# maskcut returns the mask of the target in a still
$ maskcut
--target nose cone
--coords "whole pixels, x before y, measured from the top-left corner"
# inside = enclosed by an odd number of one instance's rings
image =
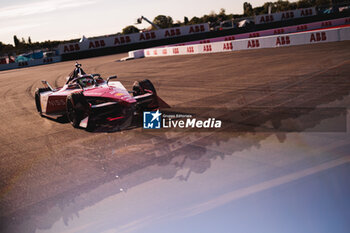
[[[122,101],[128,103],[133,104],[131,103],[136,103],[136,100],[130,95],[126,89],[117,88],[112,86],[98,86],[93,88],[84,90],[84,95],[86,96],[95,97],[99,97],[109,99],[120,102]]]
[[[102,97],[116,100],[117,101],[123,101],[131,104],[132,103],[136,103],[136,100],[125,90],[118,89],[113,87],[111,87],[105,91],[102,96]]]

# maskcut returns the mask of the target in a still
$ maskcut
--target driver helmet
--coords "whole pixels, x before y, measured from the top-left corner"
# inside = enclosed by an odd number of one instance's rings
[[[84,87],[88,87],[94,85],[94,83],[93,78],[89,77],[83,77],[79,79],[79,83]]]

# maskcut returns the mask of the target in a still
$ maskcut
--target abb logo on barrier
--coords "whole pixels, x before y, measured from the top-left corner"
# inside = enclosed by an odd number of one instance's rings
[[[255,48],[260,47],[260,45],[259,40],[249,40],[247,46],[247,48]]]
[[[150,56],[148,55],[150,55],[150,51],[148,49],[146,52],[146,55]]]
[[[181,35],[181,33],[180,29],[169,29],[171,30],[166,30],[165,33],[164,37],[175,36]]]
[[[225,41],[228,41],[235,40],[235,37],[233,36],[228,36],[230,37],[225,37]]]
[[[203,51],[206,52],[211,52],[212,51],[212,47],[209,43],[208,45],[204,45],[203,47]]]
[[[156,37],[156,36],[155,32],[147,32],[145,33],[141,33],[140,36],[139,40],[141,41],[142,40],[146,40],[155,39]]]
[[[330,21],[325,21],[327,22],[322,22],[322,26],[321,24],[322,27],[327,27],[332,26],[332,22]]]
[[[290,43],[290,37],[288,36],[280,36],[282,37],[277,37],[276,40],[276,46],[285,45],[289,45]]]
[[[130,37],[128,36],[123,36],[119,37],[116,37],[114,41],[115,46],[117,44],[121,44],[130,43],[131,41]]]
[[[173,54],[179,54],[179,49],[177,48],[173,48]]]
[[[156,55],[158,55],[157,50],[153,50],[153,54]]]
[[[300,31],[307,30],[308,26],[306,25],[299,25],[301,26],[297,26],[297,31]]]
[[[326,32],[319,32],[315,33],[312,33],[310,37],[310,42],[314,42],[325,41],[327,40]]]
[[[163,49],[162,52],[163,55],[167,55],[167,49]]]
[[[261,23],[273,22],[274,20],[274,19],[273,15],[265,15],[267,16],[262,16],[260,20],[260,24]]]
[[[250,38],[260,37],[260,33],[250,33],[249,35],[249,39]]]
[[[312,16],[313,14],[313,10],[311,9],[303,9],[301,12],[301,16]]]
[[[205,29],[204,25],[199,25],[199,26],[197,25],[195,26],[191,26],[189,32],[189,33],[193,33],[204,32],[205,30]]]
[[[71,44],[69,45],[65,45],[64,48],[64,52],[68,52],[79,51],[80,49],[80,48],[79,44]]]
[[[210,40],[203,40],[199,42],[201,44],[210,43]]]
[[[282,20],[284,20],[293,19],[294,17],[294,12],[284,12],[282,15]]]
[[[233,50],[233,46],[232,43],[224,43],[223,46],[223,50]]]
[[[105,44],[104,40],[99,40],[95,41],[91,41],[89,44],[89,49],[91,48],[95,48],[104,47],[105,45]]]
[[[187,48],[187,53],[194,53],[194,47],[192,46],[188,47]]]
[[[274,34],[283,34],[285,31],[283,28],[281,29],[276,29],[274,30]]]

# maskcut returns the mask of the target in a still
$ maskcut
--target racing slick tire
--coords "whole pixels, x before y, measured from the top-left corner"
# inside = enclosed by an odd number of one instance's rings
[[[40,94],[40,93],[50,91],[52,91],[48,88],[37,88],[35,92],[35,98],[36,108],[40,116],[43,116],[41,107]]]
[[[147,104],[142,104],[138,105],[136,110],[139,113],[145,110],[153,110],[159,108],[158,98],[157,95],[156,90],[154,87],[154,86],[150,80],[146,79],[138,82],[134,82],[137,84],[133,86],[134,96],[142,95],[143,94],[148,92],[146,90],[152,91],[153,94],[151,98],[152,98],[152,102]]]
[[[67,118],[74,128],[79,128],[80,123],[84,118],[88,112],[88,106],[89,106],[84,96],[81,92],[77,93],[73,93],[67,96],[66,103],[66,112]]]
[[[155,96],[157,94],[155,89],[154,86],[150,80],[146,79],[144,80],[139,82],[139,86],[144,90],[146,89],[152,91]]]

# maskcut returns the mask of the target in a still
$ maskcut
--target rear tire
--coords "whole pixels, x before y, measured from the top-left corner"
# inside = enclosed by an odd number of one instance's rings
[[[88,104],[83,94],[81,93],[72,93],[71,95],[67,96],[66,103],[66,110],[67,118],[74,128],[79,128],[80,123],[84,118],[88,111]]]
[[[40,116],[43,116],[41,107],[40,94],[43,92],[52,91],[48,88],[37,88],[35,92],[35,98],[36,108]]]
[[[146,79],[144,80],[139,82],[140,87],[144,90],[148,90],[152,91],[155,96],[157,94],[155,89],[154,86],[150,80]]]
[[[140,95],[146,93],[148,93],[147,90],[152,91],[153,94],[152,97],[148,97],[148,98],[152,98],[152,101],[149,103],[143,104],[139,104],[137,107],[137,112],[141,113],[142,112],[146,110],[153,110],[159,108],[159,106],[156,89],[155,90],[154,86],[150,80],[146,79],[145,80],[138,82],[138,87],[140,90],[140,94],[133,95],[135,96]],[[133,90],[138,88],[134,88],[133,86]]]

